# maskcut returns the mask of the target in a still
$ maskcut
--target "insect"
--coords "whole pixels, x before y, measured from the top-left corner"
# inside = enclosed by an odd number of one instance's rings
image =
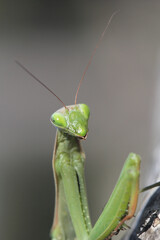
[[[125,163],[117,183],[105,208],[93,228],[92,226],[89,211],[86,190],[84,172],[84,167],[85,155],[79,141],[87,139],[88,129],[88,121],[90,113],[89,107],[85,104],[77,104],[77,97],[79,89],[85,74],[91,62],[96,50],[100,43],[109,24],[115,13],[111,17],[87,65],[79,84],[75,98],[75,105],[66,106],[60,98],[42,82],[20,63],[16,61],[18,65],[22,68],[56,97],[64,106],[51,116],[51,122],[57,129],[53,157],[53,168],[56,192],[55,207],[54,219],[51,231],[51,240],[101,240],[105,239],[109,240],[114,235],[118,233],[122,229],[128,226],[124,223],[134,216],[137,204],[139,192],[140,163],[141,159],[140,156],[134,153],[130,153]],[[153,185],[143,190],[148,190],[156,185]]]

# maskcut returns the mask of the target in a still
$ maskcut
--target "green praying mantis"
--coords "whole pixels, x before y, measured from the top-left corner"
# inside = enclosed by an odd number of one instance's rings
[[[99,45],[110,22],[115,12],[111,17],[88,63],[78,86],[74,105],[66,106],[58,96],[26,68],[20,63],[16,61],[18,65],[22,68],[56,97],[62,103],[64,107],[55,112],[51,117],[51,122],[57,129],[57,131],[53,155],[53,168],[55,183],[56,194],[55,203],[55,208],[53,225],[51,229],[51,240],[102,240],[104,239],[109,240],[122,229],[124,229],[128,226],[124,223],[133,217],[135,213],[140,190],[139,189],[140,163],[141,159],[140,156],[134,153],[130,153],[124,165],[117,183],[108,202],[104,208],[99,218],[93,228],[92,226],[90,217],[85,184],[84,169],[85,155],[82,149],[80,141],[87,139],[88,129],[88,123],[90,112],[89,107],[85,104],[77,104],[77,97],[79,89],[85,74],[91,62],[96,50]],[[147,190],[160,185],[159,184],[154,184],[142,190]]]

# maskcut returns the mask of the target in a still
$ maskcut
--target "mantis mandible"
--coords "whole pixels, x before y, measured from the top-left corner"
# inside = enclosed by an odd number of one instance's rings
[[[49,91],[60,100],[64,107],[55,112],[51,117],[51,122],[57,129],[57,131],[53,155],[53,168],[56,192],[55,207],[54,219],[51,231],[51,240],[98,240],[109,239],[127,226],[125,222],[134,216],[136,209],[139,192],[140,161],[141,161],[140,156],[134,153],[130,153],[125,163],[117,183],[113,191],[109,200],[94,227],[92,227],[89,212],[86,190],[84,172],[84,167],[85,155],[79,141],[87,139],[88,129],[88,121],[90,113],[89,107],[85,104],[77,104],[77,97],[80,86],[86,72],[91,62],[97,48],[103,37],[105,32],[109,25],[111,20],[116,13],[116,11],[111,17],[104,31],[101,36],[99,41],[88,63],[78,86],[74,105],[66,106],[60,98],[50,89],[36,77],[26,68],[20,63],[16,61],[18,65],[22,68]],[[147,190],[157,185],[154,184],[143,190]]]

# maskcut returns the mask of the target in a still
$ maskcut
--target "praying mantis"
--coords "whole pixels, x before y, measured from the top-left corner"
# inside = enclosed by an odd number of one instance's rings
[[[92,226],[89,211],[84,173],[84,169],[85,155],[82,149],[80,141],[82,140],[86,140],[88,133],[88,123],[90,112],[89,107],[85,104],[77,104],[77,97],[81,83],[90,64],[97,48],[103,37],[105,32],[108,27],[111,20],[115,14],[115,12],[111,17],[88,63],[78,86],[75,98],[75,104],[73,105],[66,106],[60,98],[50,89],[27,69],[20,62],[16,61],[18,65],[22,68],[56,97],[63,105],[63,107],[51,115],[51,122],[57,129],[53,157],[53,170],[55,182],[56,195],[55,202],[55,208],[53,225],[51,229],[51,240],[102,240],[104,239],[109,240],[122,229],[129,227],[124,223],[133,217],[136,210],[139,192],[140,164],[141,160],[140,156],[134,153],[130,153],[124,165],[117,183],[108,202],[104,208],[99,218],[93,227]],[[147,190],[158,185],[154,184],[143,190]]]

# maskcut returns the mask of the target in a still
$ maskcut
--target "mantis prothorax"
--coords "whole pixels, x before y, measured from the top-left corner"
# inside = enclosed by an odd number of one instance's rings
[[[85,104],[77,104],[77,96],[81,83],[95,53],[96,48],[98,47],[109,24],[115,13],[111,17],[104,32],[102,34],[100,39],[88,63],[78,87],[75,99],[75,105],[66,106],[59,97],[20,63],[16,61],[20,66],[36,80],[60,100],[64,107],[55,112],[51,117],[51,122],[57,129],[53,157],[53,168],[56,192],[54,220],[51,232],[51,240],[101,240],[106,239],[108,240],[126,226],[125,221],[126,221],[133,217],[136,209],[139,192],[140,160],[141,162],[140,156],[134,153],[130,153],[125,163],[117,183],[108,202],[99,218],[93,228],[92,226],[89,213],[84,174],[84,167],[85,155],[80,144],[80,140],[84,140],[87,138],[88,128],[88,121],[90,113],[89,107]],[[147,190],[156,185],[153,185],[143,190]]]

